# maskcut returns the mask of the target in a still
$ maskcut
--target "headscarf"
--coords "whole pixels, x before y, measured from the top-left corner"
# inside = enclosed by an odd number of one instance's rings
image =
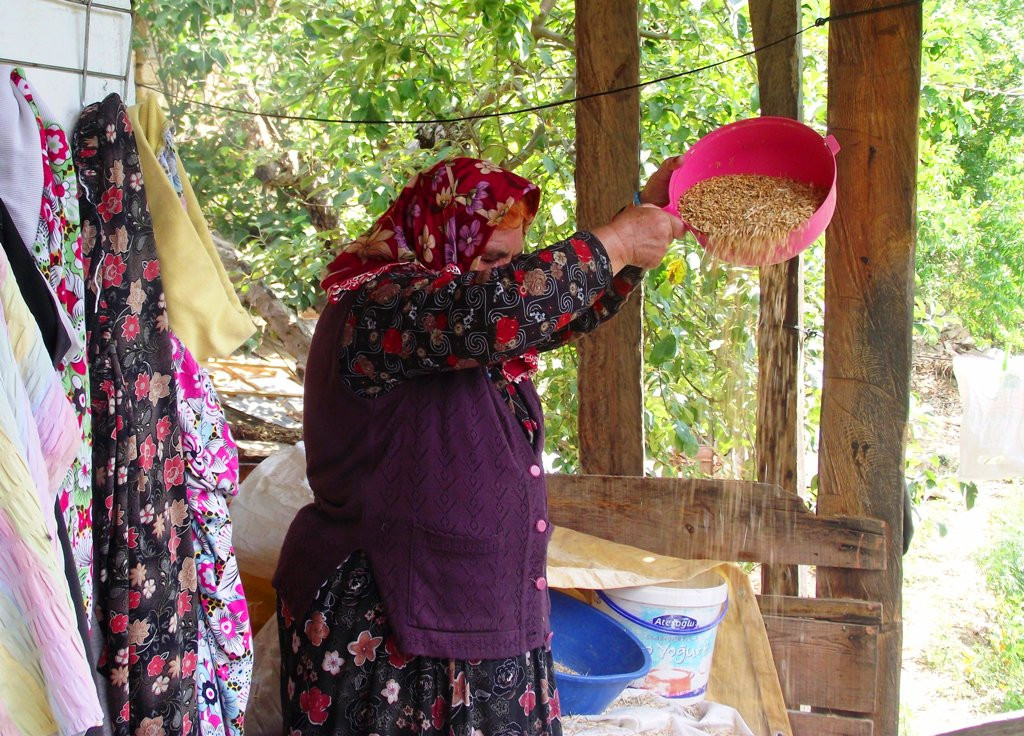
[[[343,292],[354,290],[381,274],[404,264],[415,262],[429,271],[458,274],[471,269],[496,229],[518,200],[527,204],[526,226],[531,222],[539,207],[540,189],[524,178],[479,159],[461,157],[441,161],[429,169],[414,176],[387,210],[369,230],[345,246],[329,266],[322,283],[330,301],[337,302]]]
[[[445,272],[456,275],[472,269],[495,231],[514,223],[507,221],[523,210],[517,203],[524,202],[527,210],[522,217],[523,228],[528,227],[539,207],[540,189],[532,182],[483,160],[460,157],[442,161],[414,176],[387,210],[368,231],[344,247],[328,268],[322,283],[330,302],[337,302],[345,292],[354,290],[381,274],[405,264],[414,263],[431,272]],[[518,383],[536,373],[538,365],[537,350],[532,348],[522,355],[500,362],[501,373],[509,383]]]

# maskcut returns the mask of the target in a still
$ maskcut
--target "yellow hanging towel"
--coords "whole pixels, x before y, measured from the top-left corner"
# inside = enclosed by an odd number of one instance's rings
[[[135,132],[147,197],[151,213],[170,327],[199,361],[229,355],[256,331],[255,325],[240,302],[215,249],[204,218],[180,160],[175,160],[183,189],[182,203],[157,158],[164,146],[164,137],[168,122],[155,97],[151,95],[127,110]]]

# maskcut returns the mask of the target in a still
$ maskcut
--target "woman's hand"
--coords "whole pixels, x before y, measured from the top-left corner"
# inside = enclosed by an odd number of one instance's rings
[[[640,192],[640,201],[644,204],[651,204],[662,207],[669,203],[669,183],[673,172],[682,164],[683,156],[679,155],[665,160],[658,169],[650,178]]]
[[[668,245],[672,240],[684,237],[686,230],[681,220],[653,204],[644,204],[638,207],[629,207],[621,212],[608,224],[594,229],[593,233],[605,247],[611,261],[612,274],[618,273],[624,266],[631,265],[650,270],[658,266],[666,253]]]

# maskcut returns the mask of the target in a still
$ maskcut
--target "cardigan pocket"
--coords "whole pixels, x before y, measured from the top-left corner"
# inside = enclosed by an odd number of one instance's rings
[[[518,616],[505,585],[491,586],[481,585],[481,580],[493,580],[503,565],[504,552],[500,537],[482,538],[441,532],[413,523],[410,549],[409,570],[409,597],[410,621],[414,627],[441,632],[469,632],[492,633],[516,628]],[[515,580],[501,583],[510,583],[515,590]]]

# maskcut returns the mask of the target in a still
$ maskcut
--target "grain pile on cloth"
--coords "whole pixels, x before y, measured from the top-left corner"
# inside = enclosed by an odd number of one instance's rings
[[[618,544],[560,527],[555,530],[549,547],[547,579],[549,586],[572,592],[585,599],[593,597],[593,591],[647,585],[687,581],[706,571],[713,571],[725,579],[729,587],[729,607],[718,629],[707,695],[708,701],[734,708],[754,736],[791,736],[792,732],[779,680],[764,624],[750,581],[742,569],[733,564],[704,560],[685,560],[657,555],[631,546]]]
[[[563,736],[754,736],[737,712],[728,706],[709,702],[685,704],[665,698],[644,690],[627,688],[605,713],[597,716],[571,716],[562,718]]]
[[[746,174],[713,177],[699,182],[684,192],[678,203],[680,217],[688,224],[707,235],[707,248],[712,253],[729,253],[730,260],[757,263],[761,254],[768,255],[772,249],[785,242],[791,231],[805,223],[822,203],[825,194],[811,185],[790,179]]]

